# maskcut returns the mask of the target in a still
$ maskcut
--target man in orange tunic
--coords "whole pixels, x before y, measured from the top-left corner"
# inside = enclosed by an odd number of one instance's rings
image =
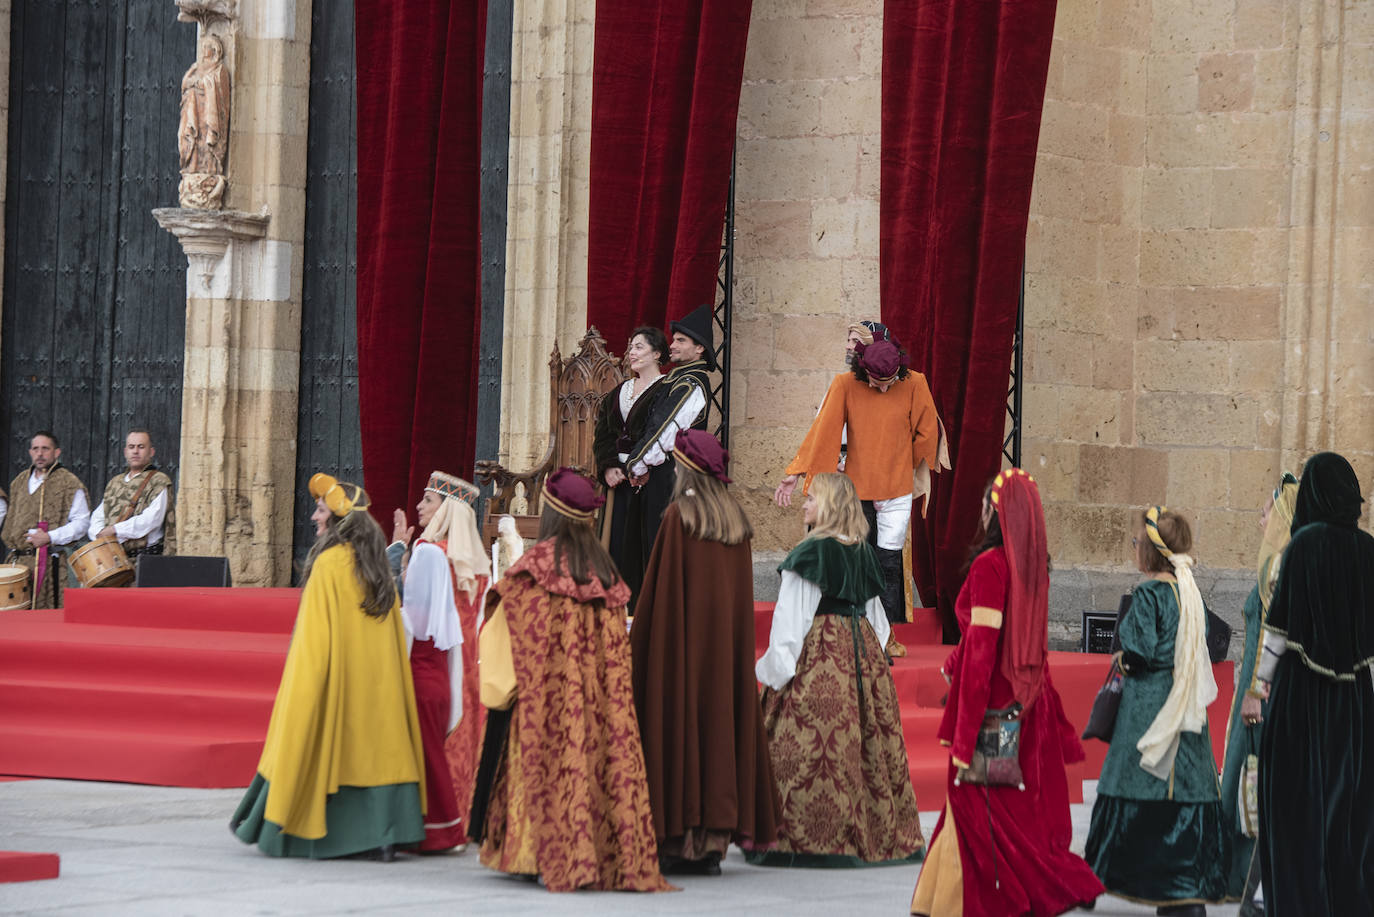
[[[788,506],[797,483],[805,475],[804,492],[814,474],[836,469],[843,437],[848,437],[844,473],[852,479],[870,522],[870,540],[874,545],[886,580],[882,600],[889,620],[897,624],[906,620],[903,579],[902,551],[914,499],[929,494],[931,472],[950,468],[941,423],[925,376],[909,369],[907,353],[891,340],[876,340],[871,346],[856,342],[852,370],[834,377],[814,422],[774,494],[777,505]]]

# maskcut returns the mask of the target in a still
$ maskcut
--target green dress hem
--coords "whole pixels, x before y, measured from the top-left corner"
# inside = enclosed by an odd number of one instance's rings
[[[280,826],[264,818],[270,784],[260,773],[255,775],[231,820],[230,828],[243,843],[254,844],[268,856],[321,859],[348,856],[386,846],[401,847],[419,844],[425,837],[418,784],[413,782],[369,787],[342,786],[326,800],[326,835],[317,839],[307,839],[283,832]]]

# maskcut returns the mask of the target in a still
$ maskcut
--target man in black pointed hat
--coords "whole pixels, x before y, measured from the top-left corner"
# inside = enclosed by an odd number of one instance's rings
[[[711,370],[716,368],[712,343],[713,310],[709,304],[703,304],[681,319],[670,323],[669,357],[674,365],[653,388],[644,433],[629,452],[624,466],[629,470],[631,484],[646,489],[645,506],[652,507],[648,532],[656,534],[662,511],[670,502],[674,476],[673,450],[678,431],[685,429],[706,429]],[[651,537],[643,552],[646,564]],[[623,572],[629,582],[633,577]]]

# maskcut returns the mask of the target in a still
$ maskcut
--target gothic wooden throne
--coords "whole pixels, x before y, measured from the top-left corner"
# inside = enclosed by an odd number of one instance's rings
[[[545,455],[530,471],[515,473],[495,461],[483,460],[475,463],[478,481],[494,485],[494,494],[488,501],[482,525],[483,541],[490,545],[497,535],[497,520],[504,514],[512,514],[521,537],[536,538],[542,509],[540,497],[545,476],[560,467],[570,467],[595,477],[593,442],[599,405],[603,396],[627,377],[619,360],[606,352],[604,339],[594,326],[588,328],[575,355],[565,361],[556,344],[549,359],[550,393],[549,443]]]

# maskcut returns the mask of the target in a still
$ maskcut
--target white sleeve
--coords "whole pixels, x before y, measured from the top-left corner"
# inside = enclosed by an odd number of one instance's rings
[[[90,518],[87,533],[87,538],[93,540],[99,536],[99,532],[105,527],[105,511],[103,500],[95,509]]]
[[[776,690],[785,687],[795,675],[797,662],[804,642],[813,622],[821,597],[820,587],[790,570],[784,570],[772,619],[768,649],[756,664],[756,676],[761,683]]]
[[[873,629],[878,640],[880,647],[885,647],[891,632],[891,626],[879,596],[875,596],[868,601],[865,609],[866,617]]]
[[[1287,641],[1285,637],[1266,628],[1262,633],[1262,642],[1255,674],[1256,679],[1268,682],[1272,682],[1278,663],[1287,648]]]
[[[447,651],[462,644],[461,629],[457,613],[449,564],[443,551],[435,544],[420,541],[412,551],[404,579],[402,614],[408,633],[416,640],[433,640],[437,649]]]
[[[145,538],[161,530],[166,513],[168,488],[164,488],[145,510],[122,522],[114,523],[117,538],[121,543],[132,539]]]
[[[640,462],[631,469],[632,474],[641,475],[647,472],[648,468],[663,464],[669,452],[673,451],[676,437],[679,430],[690,428],[706,406],[706,397],[702,387],[694,385],[691,393],[685,400],[674,416],[664,427],[656,441],[649,446]]]
[[[48,533],[53,544],[59,546],[72,543],[86,534],[91,514],[84,489],[78,490],[75,495],[65,524],[55,529],[51,529]]]
[[[0,526],[2,526],[7,513],[7,502],[4,497],[0,497]]]

